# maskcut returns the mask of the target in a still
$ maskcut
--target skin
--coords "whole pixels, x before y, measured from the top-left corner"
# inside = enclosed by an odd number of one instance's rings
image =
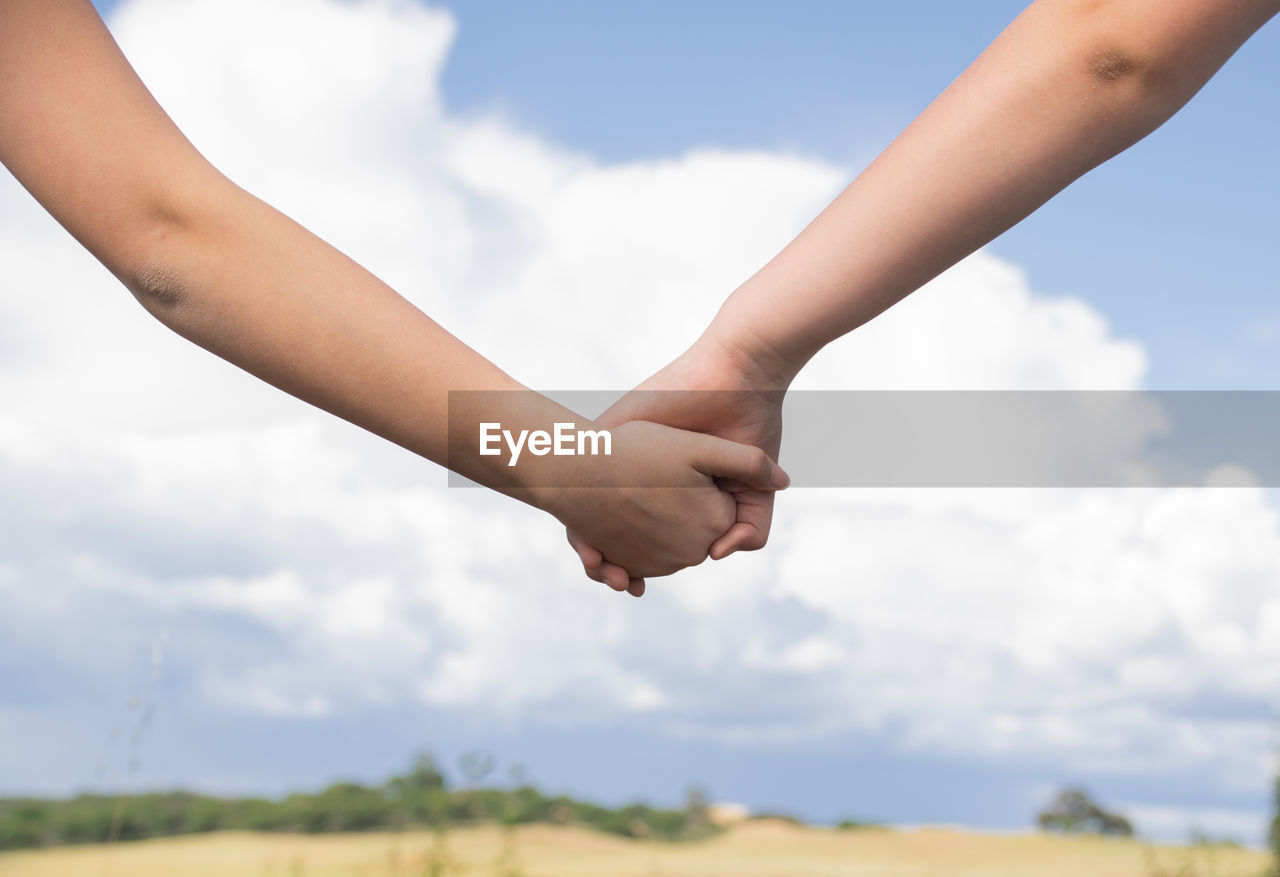
[[[781,400],[797,373],[824,345],[851,332],[1027,216],[1077,178],[1154,131],[1188,101],[1257,29],[1280,11],[1278,0],[1039,0],[1028,7],[860,176],[774,259],[730,295],[706,331],[686,353],[639,386],[637,390],[735,390],[724,405],[692,406],[679,394],[644,393],[622,399],[600,421],[608,425],[636,417],[754,444],[776,457],[781,437]],[[764,547],[772,518],[773,494],[749,490],[738,493],[738,523],[711,546],[712,558]],[[582,533],[569,532],[589,577],[616,586],[629,571],[608,561]]]
[[[664,575],[705,560],[709,546],[741,517],[734,493],[716,486],[716,476],[767,493],[786,485],[786,477],[759,447],[651,423],[632,422],[614,431],[612,457],[523,457],[518,468],[506,468],[505,459],[479,455],[479,422],[496,421],[511,430],[551,429],[558,420],[593,425],[532,391],[468,397],[468,403],[449,406],[449,390],[526,390],[350,259],[221,175],[185,138],[140,82],[88,0],[0,0],[0,159],[37,200],[163,323],[190,340],[276,386],[477,481],[547,511],[600,548],[603,557],[640,575]],[[618,587],[639,596],[644,584],[622,578]]]

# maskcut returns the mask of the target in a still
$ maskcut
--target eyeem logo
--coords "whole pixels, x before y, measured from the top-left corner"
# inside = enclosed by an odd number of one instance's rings
[[[514,468],[524,448],[536,456],[611,455],[611,433],[607,430],[580,430],[571,422],[555,422],[551,434],[544,430],[520,430],[518,434],[502,428],[499,422],[483,422],[479,424],[480,432],[479,454],[483,456],[496,456],[502,454],[502,443],[506,445],[511,455],[507,465]]]

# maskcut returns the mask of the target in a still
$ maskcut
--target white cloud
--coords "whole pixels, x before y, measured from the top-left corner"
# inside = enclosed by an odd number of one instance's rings
[[[796,491],[783,497],[770,549],[654,583],[644,602],[625,601],[580,578],[556,524],[499,496],[445,488],[440,472],[246,377],[160,328],[8,179],[0,182],[0,314],[0,519],[25,536],[0,554],[0,594],[13,622],[50,630],[48,656],[88,663],[96,620],[42,606],[31,584],[50,568],[73,571],[56,600],[63,607],[83,588],[192,622],[203,633],[173,650],[199,649],[205,696],[215,703],[271,715],[322,716],[405,700],[569,722],[644,714],[670,732],[760,743],[855,731],[884,735],[892,745],[1000,758],[1047,754],[1072,771],[1206,770],[1222,789],[1251,788],[1266,744],[1265,712],[1280,705],[1280,526],[1262,491]],[[197,144],[234,178],[351,253],[456,332],[534,387],[623,389],[666,362],[698,333],[725,294],[791,237],[848,178],[847,170],[792,156],[702,150],[660,161],[607,165],[534,137],[499,118],[458,118],[444,109],[438,85],[455,25],[449,15],[406,2],[131,0],[112,25],[133,63]],[[819,359],[804,379],[808,387],[1138,388],[1146,366],[1141,345],[1119,339],[1086,303],[1036,294],[1021,270],[979,253]],[[231,618],[261,630],[266,642],[246,652],[218,623]]]
[[[952,389],[1127,390],[1140,388],[1146,368],[1145,353],[1139,343],[1115,338],[1103,317],[1086,303],[1071,298],[1048,298],[1034,294],[1023,270],[982,251],[954,267],[861,329],[822,352],[796,383],[799,389]]]

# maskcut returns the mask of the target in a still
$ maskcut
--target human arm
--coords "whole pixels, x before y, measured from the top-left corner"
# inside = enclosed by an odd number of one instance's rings
[[[716,342],[769,372],[784,387],[813,355],[830,341],[847,334],[1029,215],[1072,181],[1156,130],[1197,92],[1245,40],[1280,9],[1278,0],[1039,0],[1030,6],[827,208],[795,240],[728,298],[706,333]]]
[[[547,429],[555,422],[582,420],[517,383],[351,260],[279,212],[234,185],[199,154],[151,97],[87,0],[0,0],[0,159],[45,208],[130,289],[148,311],[184,337],[297,396],[478,481],[547,510],[564,522],[594,530],[613,555],[660,574],[702,559],[710,542],[732,519],[732,498],[715,488],[711,478],[726,468],[768,481],[774,473],[759,451],[647,425],[616,433],[613,460],[530,457],[511,473],[501,458],[482,456],[474,438],[480,421],[497,421],[512,429]],[[484,397],[471,411],[450,411],[448,390],[518,390]]]
[[[771,414],[752,404],[738,413],[682,406],[680,394],[625,399],[606,418],[635,416],[748,441],[775,442],[780,429],[781,395],[804,365],[827,343],[852,331],[1033,212],[1072,181],[1155,130],[1191,98],[1249,36],[1280,10],[1277,0],[1037,0],[830,205],[796,239],[728,298],[711,324],[688,352],[642,385],[643,389],[772,390],[776,406]],[[712,557],[764,545],[773,496],[761,496],[757,504],[738,507],[753,516],[749,526],[736,526],[712,547]],[[596,579],[623,576],[577,538],[571,538],[590,575]]]

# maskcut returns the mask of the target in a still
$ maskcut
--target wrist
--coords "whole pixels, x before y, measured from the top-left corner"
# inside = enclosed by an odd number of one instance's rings
[[[592,473],[589,458],[557,458],[548,461],[537,477],[529,479],[525,485],[510,493],[515,497],[549,514],[569,527],[569,517],[575,506],[581,502],[580,496],[575,499],[576,490],[600,482]]]
[[[570,493],[601,478],[593,463],[595,455],[610,453],[611,440],[602,427],[538,393],[524,388],[495,390],[449,392],[448,468],[476,483],[519,500],[562,519],[571,502]]]
[[[786,350],[730,317],[722,310],[695,343],[693,349],[698,359],[715,365],[726,387],[765,390],[786,390],[811,356],[799,352]]]

